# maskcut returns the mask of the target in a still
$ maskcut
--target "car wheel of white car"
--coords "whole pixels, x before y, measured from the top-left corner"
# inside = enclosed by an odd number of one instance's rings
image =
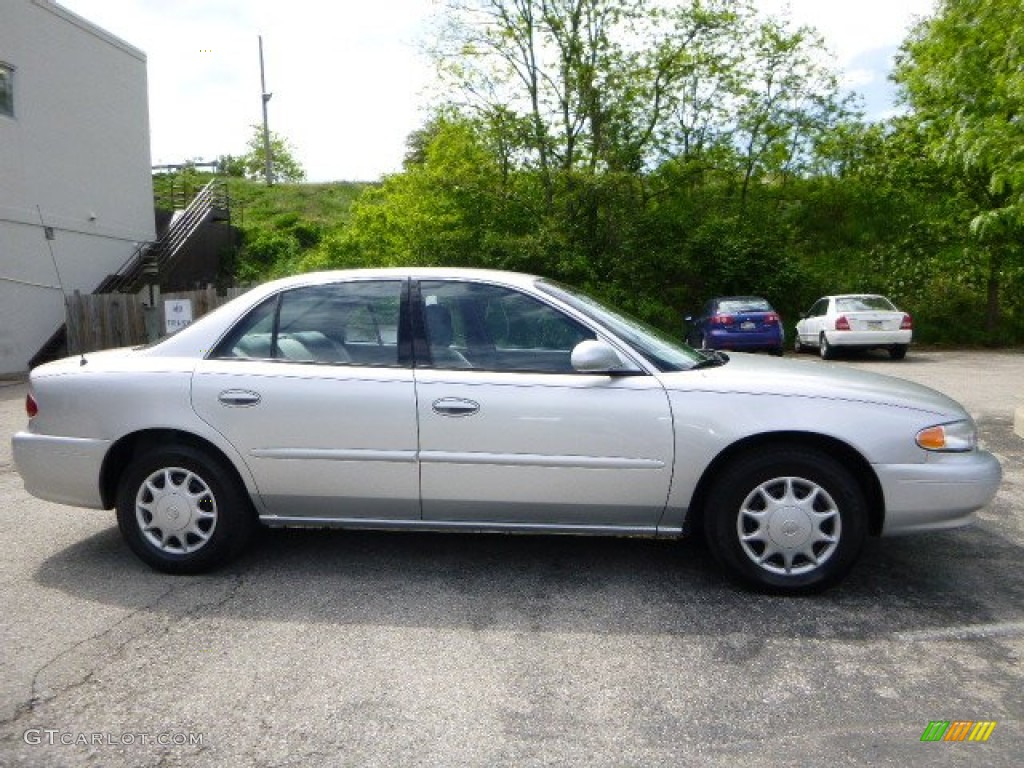
[[[823,332],[819,338],[819,351],[821,359],[826,360],[832,360],[835,356],[835,352],[833,347],[828,341],[826,336]]]
[[[861,488],[843,465],[823,453],[799,447],[750,453],[731,464],[714,483],[705,517],[705,532],[711,550],[733,579],[761,590],[784,593],[812,592],[825,588],[842,578],[854,564],[865,541],[867,509]]]
[[[890,347],[889,352],[891,359],[897,360],[901,360],[905,358],[907,353],[908,347],[905,345],[898,344]]]
[[[802,353],[804,351],[804,347],[800,339],[799,334],[796,334],[794,338],[794,352],[798,354]]]
[[[230,472],[216,459],[204,452],[188,446],[175,446],[147,453],[133,461],[122,477],[117,498],[117,519],[122,535],[137,556],[152,567],[170,573],[198,573],[212,569],[234,556],[247,542],[254,527],[254,519],[249,501]]]

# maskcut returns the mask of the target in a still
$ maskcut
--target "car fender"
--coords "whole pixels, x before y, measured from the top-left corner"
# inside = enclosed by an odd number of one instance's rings
[[[97,360],[91,354],[85,366],[73,357],[74,367],[67,371],[64,360],[34,370],[30,387],[39,405],[39,412],[30,425],[32,433],[66,437],[105,440],[111,442],[103,464],[128,439],[143,432],[166,431],[185,434],[210,444],[231,463],[249,494],[258,506],[263,506],[252,473],[234,446],[195,413],[191,400],[192,371],[197,361],[186,358],[148,358],[143,366],[135,355]]]
[[[872,466],[878,464],[913,464],[926,462],[929,456],[913,442],[918,429],[944,420],[933,413],[892,405],[844,401],[839,409],[834,399],[810,396],[724,392],[697,391],[669,391],[676,431],[676,461],[667,509],[661,525],[665,530],[681,528],[699,487],[707,481],[716,468],[716,461],[739,445],[746,443],[764,448],[769,444],[794,443],[814,444],[843,457],[859,457],[861,465],[871,473],[871,484],[876,487],[879,479]],[[891,437],[894,426],[907,436],[905,443],[895,444]]]

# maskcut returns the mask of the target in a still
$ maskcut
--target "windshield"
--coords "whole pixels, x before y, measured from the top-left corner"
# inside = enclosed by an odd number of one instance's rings
[[[608,329],[641,353],[662,372],[688,370],[705,361],[707,358],[670,335],[639,320],[610,307],[575,289],[543,278],[536,283],[538,288],[562,301]]]

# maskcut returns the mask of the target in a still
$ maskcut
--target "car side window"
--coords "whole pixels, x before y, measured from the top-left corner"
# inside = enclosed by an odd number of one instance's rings
[[[271,359],[274,321],[276,317],[279,297],[275,295],[263,301],[242,318],[219,343],[210,356],[217,358]]]
[[[828,304],[828,299],[820,299],[812,308],[809,314],[810,316],[815,317],[823,316],[827,314]]]
[[[532,297],[507,287],[460,282],[426,282],[421,283],[424,333],[426,337],[431,366],[441,368],[472,368],[496,371],[523,372],[572,373],[571,352],[580,341],[596,338],[592,331],[560,311]]]
[[[269,359],[295,362],[340,365],[395,366],[399,364],[398,334],[403,282],[399,281],[354,281],[342,283],[296,288],[264,302],[249,313],[217,347],[213,355],[220,358]]]

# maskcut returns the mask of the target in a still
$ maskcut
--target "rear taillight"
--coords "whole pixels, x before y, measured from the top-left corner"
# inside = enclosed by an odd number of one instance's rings
[[[731,325],[735,322],[734,317],[727,315],[715,315],[710,318],[711,325],[720,325],[722,326]]]
[[[908,314],[904,314],[901,322],[900,329],[903,330],[913,330],[913,324],[912,317]]]
[[[32,418],[36,416],[38,412],[38,405],[37,403],[31,394],[26,394],[25,407],[28,418]]]
[[[769,313],[764,320],[764,325],[775,325],[779,323],[779,318],[777,314],[773,313]]]
[[[844,316],[839,316],[835,322],[835,330],[840,331],[850,331],[850,325],[848,319]]]

